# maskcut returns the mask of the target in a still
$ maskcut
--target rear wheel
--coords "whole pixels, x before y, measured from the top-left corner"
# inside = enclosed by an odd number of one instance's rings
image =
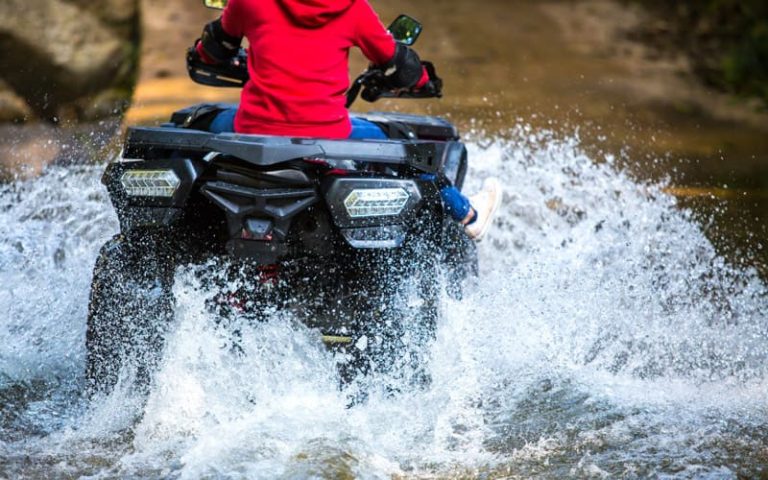
[[[174,262],[169,248],[155,236],[147,235],[130,239],[119,235],[106,243],[101,250],[95,266],[92,283],[86,334],[86,380],[89,391],[107,393],[113,389],[122,368],[134,368],[137,385],[147,385],[152,370],[161,356],[164,335],[173,317],[173,298],[171,290],[173,280]]]
[[[381,376],[395,391],[403,386],[426,385],[430,381],[428,373],[429,348],[434,338],[439,311],[439,291],[437,277],[437,261],[431,258],[421,258],[416,262],[409,262],[403,256],[394,262],[372,282],[368,284],[364,294],[358,297],[360,301],[355,313],[358,325],[355,343],[347,348],[349,361],[340,365],[341,378],[347,383],[358,376]]]
[[[461,300],[463,296],[463,287],[467,279],[471,277],[477,277],[479,269],[476,243],[467,236],[461,225],[453,221],[447,221],[444,227],[444,237],[445,241],[443,251],[446,276],[446,292],[454,299]]]

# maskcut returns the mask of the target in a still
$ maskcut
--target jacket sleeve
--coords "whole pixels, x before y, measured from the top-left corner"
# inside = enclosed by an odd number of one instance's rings
[[[395,54],[395,41],[392,36],[387,30],[367,0],[357,0],[353,6],[356,15],[355,28],[353,39],[355,45],[359,47],[365,56],[375,65],[382,65],[391,61]]]
[[[241,13],[243,1],[241,0],[229,0],[226,7],[221,15],[222,27],[226,34],[235,37],[244,37],[242,23],[243,16]]]

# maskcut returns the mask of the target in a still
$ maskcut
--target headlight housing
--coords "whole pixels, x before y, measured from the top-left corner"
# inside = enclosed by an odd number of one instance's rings
[[[347,195],[344,201],[344,205],[350,217],[355,218],[375,217],[399,215],[402,211],[410,198],[410,194],[404,188],[372,188],[370,189],[355,189]]]
[[[173,196],[180,184],[180,180],[178,176],[174,171],[169,169],[157,170],[149,170],[131,169],[124,172],[120,178],[120,182],[127,195],[133,197],[160,197],[169,198]]]
[[[340,228],[355,228],[402,224],[405,218],[414,213],[421,202],[422,196],[418,186],[414,180],[407,179],[335,177],[328,180],[324,187],[324,196],[336,226]]]

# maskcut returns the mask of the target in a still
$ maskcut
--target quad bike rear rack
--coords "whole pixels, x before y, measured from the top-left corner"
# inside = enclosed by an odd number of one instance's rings
[[[334,140],[253,135],[229,133],[216,134],[190,129],[166,127],[133,127],[128,129],[123,156],[127,159],[154,159],[167,158],[168,153],[180,151],[201,154],[218,153],[232,156],[261,167],[267,167],[297,159],[350,160],[392,165],[406,165],[427,173],[439,172],[448,155],[464,146],[459,142],[451,141],[408,140]]]

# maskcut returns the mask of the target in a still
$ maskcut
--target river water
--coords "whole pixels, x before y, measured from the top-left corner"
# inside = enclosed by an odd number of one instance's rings
[[[436,339],[430,349],[430,387],[381,391],[372,377],[367,401],[350,406],[349,395],[339,390],[332,355],[321,346],[316,334],[278,313],[267,323],[243,328],[240,354],[228,349],[204,304],[204,296],[188,271],[178,271],[174,291],[178,309],[160,369],[146,398],[121,385],[113,395],[86,400],[82,396],[85,322],[92,265],[100,245],[119,229],[100,178],[102,167],[76,166],[51,168],[39,179],[0,187],[0,310],[5,318],[0,324],[0,478],[566,478],[754,478],[768,475],[768,289],[753,267],[733,266],[717,253],[703,231],[705,225],[663,190],[666,185],[633,179],[612,156],[585,153],[578,138],[520,125],[498,137],[471,141],[470,191],[487,175],[498,175],[507,187],[496,228],[480,246],[481,276],[468,284],[464,301],[444,299]]]

